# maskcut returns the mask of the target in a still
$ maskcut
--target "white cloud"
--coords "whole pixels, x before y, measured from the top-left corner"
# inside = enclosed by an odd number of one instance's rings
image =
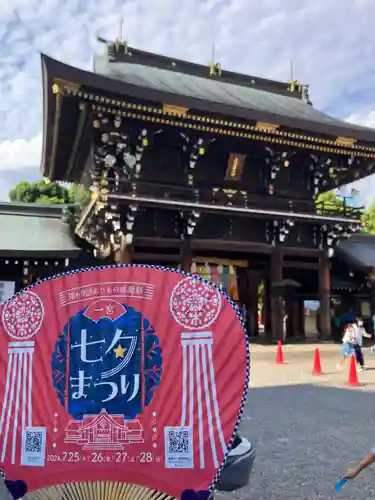
[[[121,12],[124,20],[123,34],[128,43],[139,48],[201,63],[208,64],[214,42],[216,57],[225,68],[261,76],[285,80],[289,78],[289,60],[294,59],[296,78],[311,85],[311,94],[315,106],[341,118],[348,116],[356,122],[375,126],[375,77],[370,61],[375,60],[375,40],[373,36],[374,0],[264,0],[179,0],[178,9],[176,0],[86,0],[14,0],[0,3],[0,47],[1,51],[0,82],[0,197],[4,196],[4,172],[7,171],[6,184],[11,186],[22,167],[25,176],[34,176],[40,162],[40,143],[42,96],[40,59],[39,53],[44,52],[61,61],[90,70],[94,50],[103,50],[95,41],[95,32],[112,39],[118,36]],[[372,179],[366,185],[367,192],[375,184]]]
[[[372,107],[368,106],[358,110],[352,113],[347,119],[348,122],[373,128],[375,128],[375,102]]]
[[[375,174],[368,177],[352,183],[346,187],[347,194],[353,188],[359,192],[358,198],[358,202],[368,207],[372,203],[375,198]],[[346,120],[352,123],[375,128],[375,102],[372,110],[371,107],[367,106],[351,114]],[[375,136],[375,129],[374,134]]]
[[[0,145],[0,173],[2,170],[23,169],[28,167],[33,168],[40,165],[42,142],[42,133],[38,133],[37,135],[28,140],[26,139],[19,139],[12,141],[3,141]]]

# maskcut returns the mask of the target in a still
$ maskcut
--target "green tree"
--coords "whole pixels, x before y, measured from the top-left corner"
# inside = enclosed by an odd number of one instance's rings
[[[12,202],[16,202],[42,204],[54,205],[55,204],[76,204],[82,206],[89,202],[91,195],[90,191],[85,187],[78,185],[71,185],[68,189],[61,184],[43,179],[41,181],[33,182],[22,181],[9,191],[9,197]]]
[[[375,197],[368,209],[364,212],[362,219],[364,223],[364,231],[373,234],[375,234]]]
[[[88,204],[91,199],[92,195],[91,191],[85,187],[81,185],[77,184],[71,184],[68,190],[68,195],[70,202],[76,204],[80,206],[84,206]]]
[[[344,199],[332,191],[328,191],[318,195],[315,200],[318,215],[319,213],[320,215],[323,211],[340,212],[344,210]]]

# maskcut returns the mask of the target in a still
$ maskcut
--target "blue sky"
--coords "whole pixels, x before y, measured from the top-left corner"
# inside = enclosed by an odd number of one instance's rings
[[[310,84],[310,91],[314,106],[337,117],[361,124],[375,127],[375,33],[373,26],[375,15],[375,0],[104,0],[13,0],[0,2],[0,162],[0,199],[6,200],[9,189],[20,180],[38,180],[41,153],[42,99],[40,52],[80,68],[91,69],[93,53],[104,50],[95,40],[95,33],[113,39],[119,35],[121,14],[124,20],[123,35],[131,46],[205,64],[209,63],[214,43],[217,58],[224,68],[253,75],[285,80],[289,79],[290,59],[294,61],[295,75],[302,83]],[[375,177],[356,183],[362,201],[369,203],[375,194]]]

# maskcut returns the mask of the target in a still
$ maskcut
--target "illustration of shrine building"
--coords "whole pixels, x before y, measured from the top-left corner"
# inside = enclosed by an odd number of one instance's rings
[[[82,420],[71,420],[65,430],[65,437],[64,442],[67,444],[77,444],[82,446],[86,450],[123,450],[125,445],[133,443],[143,443],[143,429],[140,423],[137,419],[125,420],[123,415],[109,415],[104,409],[97,415],[85,415]]]
[[[283,317],[287,315],[286,338],[304,336],[304,300],[320,300],[320,327],[322,339],[331,337],[331,298],[334,291],[334,277],[330,270],[337,248],[361,231],[362,208],[344,202],[341,212],[331,203],[316,203],[316,196],[375,173],[375,131],[327,116],[312,106],[307,87],[296,81],[280,82],[224,70],[216,61],[202,65],[134,49],[125,42],[100,40],[107,46],[106,54],[94,56],[94,71],[84,71],[42,55],[44,125],[42,175],[51,180],[92,186],[95,190],[92,200],[82,211],[75,226],[75,234],[90,244],[103,263],[133,263],[163,265],[197,273],[220,284],[247,308],[250,336],[258,335],[258,293],[262,282],[265,332],[268,340],[283,338]],[[340,280],[346,282],[352,269],[340,263],[347,276],[340,276]],[[365,278],[366,288],[375,290],[372,280]]]

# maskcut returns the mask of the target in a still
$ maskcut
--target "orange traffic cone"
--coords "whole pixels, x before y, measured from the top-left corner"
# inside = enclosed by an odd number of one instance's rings
[[[322,375],[321,361],[320,357],[320,353],[318,348],[316,348],[314,357],[314,361],[312,375]]]
[[[348,382],[347,383],[349,386],[356,387],[360,386],[358,379],[357,371],[356,366],[356,357],[351,355],[350,360],[350,365]]]
[[[277,347],[276,364],[282,364],[286,363],[284,361],[283,346],[281,341],[278,341]]]

